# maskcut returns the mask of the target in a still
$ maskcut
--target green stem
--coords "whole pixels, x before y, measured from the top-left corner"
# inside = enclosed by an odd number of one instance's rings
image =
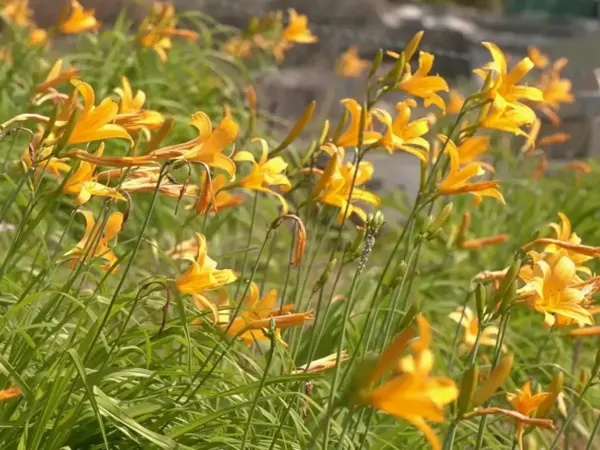
[[[594,378],[592,375],[588,381],[585,386],[581,394],[573,405],[567,417],[560,428],[550,446],[548,450],[554,450],[558,444],[559,440],[561,436],[565,431],[575,416],[580,406],[587,391],[592,385]]]
[[[250,248],[252,243],[252,239],[256,218],[258,197],[258,193],[255,193],[252,210],[251,220],[248,234],[248,238],[246,248]],[[244,284],[244,276],[246,269],[249,257],[249,251],[245,252],[242,267],[239,278],[240,281],[237,286],[234,297],[237,300],[242,284]]]
[[[600,415],[599,415],[596,421],[587,444],[585,450],[592,450],[592,446],[594,445],[595,441],[595,437],[597,433],[600,428]]]

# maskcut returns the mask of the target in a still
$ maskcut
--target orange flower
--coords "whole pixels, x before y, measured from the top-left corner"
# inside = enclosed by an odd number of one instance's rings
[[[449,91],[447,83],[442,77],[429,75],[433,64],[434,58],[432,54],[421,51],[419,54],[419,67],[413,75],[407,60],[406,72],[402,77],[400,81],[394,88],[417,97],[423,98],[426,107],[431,104],[435,104],[445,113],[445,105],[444,101],[437,93],[440,91]]]
[[[461,326],[465,328],[464,335],[462,341],[465,346],[469,349],[472,349],[475,344],[477,336],[479,332],[479,321],[477,317],[470,308],[465,307],[463,312],[463,307],[458,307],[455,311],[449,314],[449,318]],[[496,326],[487,326],[482,333],[479,340],[479,344],[489,346],[495,347],[497,341],[498,329]],[[505,345],[502,349],[506,350]]]
[[[292,8],[288,9],[289,19],[289,23],[285,29],[284,28],[282,39],[287,42],[306,44],[314,43],[318,41],[318,38],[314,35],[308,27],[308,20],[307,15],[299,14]]]
[[[31,22],[31,16],[33,15],[33,11],[29,7],[29,0],[9,0],[5,2],[4,1],[1,12],[1,16],[6,20],[14,23],[15,25],[23,27],[28,26]]]
[[[51,68],[44,82],[36,86],[33,92],[37,94],[45,93],[58,85],[71,80],[78,76],[79,70],[75,68],[70,68],[61,72],[63,63],[62,59],[58,59]],[[36,103],[41,103],[43,100],[39,96]]]
[[[521,388],[517,390],[517,393],[511,393],[507,394],[507,399],[515,411],[527,417],[532,416],[535,411],[550,395],[549,393],[545,392],[532,395],[530,381],[527,381]],[[519,446],[521,450],[523,449],[523,435],[525,423],[521,420],[517,420],[517,434]]]
[[[133,140],[127,131],[120,126],[112,123],[117,114],[118,106],[114,101],[109,98],[104,99],[96,108],[95,104],[95,92],[89,84],[79,80],[71,80],[76,89],[72,95],[76,98],[78,92],[82,95],[84,104],[83,109],[76,119],[76,123],[68,140],[68,144],[77,144],[113,138],[127,139],[133,145]],[[60,124],[66,126],[66,121]]]
[[[94,258],[100,258],[108,262],[101,269],[107,270],[114,266],[117,260],[113,250],[109,248],[108,243],[115,238],[122,229],[124,220],[123,214],[119,212],[115,212],[110,215],[107,220],[103,230],[96,226],[95,220],[92,211],[87,211],[79,210],[76,212],[84,216],[86,224],[84,236],[75,247],[63,256],[70,256],[71,264],[71,268],[74,269],[77,263],[81,262],[85,255]]]
[[[287,163],[280,156],[268,159],[268,147],[266,142],[262,139],[254,139],[253,142],[260,142],[261,146],[261,157],[257,162],[254,156],[249,151],[241,151],[235,155],[235,161],[240,162],[244,161],[252,163],[252,168],[249,174],[234,184],[238,186],[248,189],[260,192],[264,192],[276,196],[282,205],[282,214],[287,214],[288,206],[284,198],[269,187],[274,186],[279,186],[283,191],[287,191],[291,189],[291,185],[284,172],[287,167]]]
[[[236,206],[241,204],[245,201],[243,197],[230,194],[227,190],[227,181],[224,175],[218,175],[209,179],[203,171],[201,184],[203,187],[202,193],[198,197],[195,206],[195,210],[197,214],[206,214],[210,209],[215,213],[227,208]]]
[[[307,321],[313,318],[312,312],[304,313],[289,313],[294,309],[293,305],[283,305],[277,308],[277,291],[273,289],[269,291],[259,300],[259,290],[256,283],[251,283],[248,294],[242,301],[242,307],[238,316],[234,318],[232,324],[227,324],[232,319],[229,317],[226,323],[221,324],[221,328],[228,329],[227,333],[230,337],[241,338],[247,346],[256,341],[268,341],[269,337],[264,334],[263,329],[269,327],[270,320],[275,321],[276,333],[276,339],[283,345],[287,347],[287,344],[281,338],[280,333],[280,329],[303,325]]]
[[[461,92],[457,90],[451,89],[449,92],[449,101],[447,105],[447,114],[455,114],[453,115],[459,114],[462,109],[463,105],[464,105],[465,99]]]
[[[398,360],[404,351],[411,336],[410,330],[400,333],[381,356],[368,381],[369,386],[378,381],[391,366],[395,366],[397,373],[381,385],[369,392],[359,392],[358,403],[370,405],[387,413],[407,421],[422,431],[434,450],[439,450],[441,446],[434,430],[427,424],[426,420],[440,422],[444,420],[443,407],[456,399],[458,395],[458,390],[454,382],[449,378],[431,376],[434,360],[434,352],[430,349],[431,339],[431,329],[427,321],[419,314],[417,321],[420,332],[420,338],[409,345],[414,353]]]
[[[538,86],[544,97],[538,100],[537,106],[553,123],[557,127],[560,123],[560,119],[557,113],[562,103],[573,103],[576,99],[571,92],[572,84],[570,80],[561,78],[560,73],[568,62],[566,58],[559,58],[547,72],[543,74]]]
[[[362,111],[362,108],[355,99],[343,99],[341,102],[349,113],[350,118],[350,122],[347,128],[337,140],[336,145],[344,147],[345,146],[358,146],[361,133],[360,127]],[[381,134],[372,130],[372,114],[370,110],[366,114],[366,118],[362,132],[362,144],[367,145],[375,143],[381,138]]]
[[[164,2],[154,2],[151,13],[144,19],[140,25],[138,33],[138,39],[141,46],[152,48],[163,63],[167,61],[167,52],[172,46],[171,37],[178,36],[191,40],[197,39],[198,33],[190,30],[180,29],[176,29],[177,21],[175,17],[175,10],[172,4]]]
[[[469,181],[472,177],[483,175],[485,172],[479,163],[473,162],[466,165],[460,169],[460,157],[456,149],[451,146],[447,146],[446,149],[450,159],[450,170],[447,176],[438,184],[437,193],[441,195],[456,195],[464,193],[470,193],[475,196],[476,203],[481,202],[483,196],[488,196],[494,198],[505,204],[504,198],[498,189],[499,183],[494,181],[487,181],[473,182]]]
[[[70,0],[70,13],[66,8],[58,24],[58,29],[65,34],[76,34],[91,30],[97,30],[100,28],[100,24],[96,19],[94,15],[95,11],[94,9],[84,10],[83,6],[76,0]]]
[[[232,178],[236,171],[236,166],[231,158],[222,154],[223,150],[236,139],[239,130],[239,126],[231,117],[228,110],[225,116],[217,128],[213,130],[210,118],[204,112],[198,112],[193,115],[190,124],[198,130],[199,136],[187,142],[166,147],[155,151],[146,156],[152,159],[158,159],[179,158],[194,162],[202,162],[213,168],[217,168],[225,170]]]
[[[348,162],[345,166],[341,164],[345,154],[342,147],[338,148],[331,144],[323,148],[327,151],[333,153],[324,171],[314,171],[320,175],[313,191],[313,200],[338,207],[339,211],[337,218],[338,222],[342,221],[346,211],[346,217],[355,212],[362,220],[366,220],[366,212],[361,208],[355,205],[354,202],[361,201],[377,206],[380,202],[379,197],[358,187],[371,179],[374,170],[372,163],[363,161],[357,167]],[[351,185],[354,179],[354,186]]]
[[[337,65],[337,72],[341,77],[353,78],[360,77],[365,70],[369,67],[371,61],[361,59],[356,46],[351,46],[345,52],[340,55]]]
[[[144,128],[150,130],[156,129],[161,127],[164,121],[163,115],[156,111],[142,109],[146,99],[144,91],[138,90],[134,96],[129,82],[124,75],[122,80],[123,88],[115,88],[115,92],[120,96],[119,113],[115,118],[115,123],[124,127],[127,131],[132,132]]]
[[[398,114],[393,121],[389,113],[383,110],[375,110],[374,113],[378,119],[386,125],[387,129],[381,140],[381,145],[387,149],[390,154],[397,149],[402,150],[414,155],[424,163],[427,163],[429,146],[429,142],[422,137],[429,131],[429,123],[427,118],[420,119],[410,122],[411,111],[411,107],[417,107],[413,99],[395,104]]]
[[[216,289],[233,282],[238,279],[233,270],[227,269],[217,269],[217,263],[208,256],[205,236],[199,233],[196,233],[198,245],[197,257],[188,270],[177,278],[176,283],[177,289],[181,292],[197,296],[201,295],[203,292]]]
[[[548,57],[543,53],[535,46],[528,46],[528,55],[529,59],[533,62],[534,66],[541,69],[545,68],[549,63]]]
[[[41,28],[34,28],[29,31],[27,40],[28,44],[35,46],[40,46],[46,44],[48,40],[48,34],[46,30]]]
[[[0,390],[0,401],[1,401],[17,397],[21,395],[21,389],[18,387],[12,387],[2,390]]]
[[[93,196],[111,197],[120,200],[126,199],[116,190],[95,181],[93,175],[97,165],[82,161],[76,171],[68,178],[63,187],[63,192],[69,194],[77,196],[74,202],[75,206],[79,206],[86,203]],[[101,156],[104,149],[104,144],[101,144],[97,150],[96,155]]]

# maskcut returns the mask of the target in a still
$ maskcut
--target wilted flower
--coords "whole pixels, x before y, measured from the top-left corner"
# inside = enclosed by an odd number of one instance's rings
[[[2,390],[0,390],[0,401],[6,400],[17,397],[21,395],[21,390],[20,388],[15,386],[16,387],[12,387]]]
[[[76,0],[70,0],[70,11],[65,7],[58,24],[58,29],[65,34],[76,34],[91,30],[98,30],[100,27],[100,23],[95,19],[95,9],[84,10],[83,6]]]
[[[41,95],[61,84],[71,80],[78,76],[79,70],[75,68],[70,68],[62,71],[62,67],[63,63],[62,59],[58,59],[54,64],[43,82],[35,87],[33,91],[37,95],[35,99],[37,104],[44,101],[45,97]]]
[[[202,191],[198,197],[194,207],[197,214],[206,214],[210,210],[216,213],[224,209],[242,204],[245,201],[243,197],[230,194],[226,188],[228,188],[225,175],[219,175],[209,178],[203,171],[201,181]]]
[[[121,230],[123,226],[124,218],[123,214],[119,212],[114,212],[107,219],[103,231],[101,227],[97,227],[92,211],[87,211],[79,210],[76,212],[84,216],[86,224],[84,236],[75,247],[63,256],[70,256],[71,262],[71,268],[73,269],[77,263],[81,262],[85,255],[94,258],[100,258],[108,262],[102,268],[106,270],[110,269],[115,263],[117,259],[112,249],[108,247],[109,242],[115,238]]]
[[[337,353],[334,353],[319,359],[311,361],[310,363],[299,366],[291,372],[292,374],[315,373],[321,372],[337,366]],[[350,356],[346,350],[342,350],[340,356],[340,364],[350,359]]]

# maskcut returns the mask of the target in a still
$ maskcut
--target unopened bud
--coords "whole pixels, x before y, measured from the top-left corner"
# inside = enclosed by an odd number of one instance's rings
[[[483,321],[486,310],[486,302],[487,296],[486,287],[481,283],[477,283],[475,290],[476,306],[477,315],[479,323],[482,323]]]
[[[379,49],[374,59],[370,70],[367,78],[369,79],[373,77],[379,68],[382,62],[383,58],[383,50]]]
[[[448,203],[442,210],[435,219],[425,231],[432,234],[438,231],[443,225],[447,219],[450,215],[453,209],[453,203]]]
[[[348,255],[353,255],[353,258],[358,257],[360,253],[359,249],[364,241],[366,232],[366,229],[357,229],[357,234],[354,240],[346,245],[345,253]]]
[[[77,123],[79,115],[79,111],[76,107],[72,113],[66,125],[63,129],[60,137],[57,142],[56,146],[54,148],[53,152],[55,156],[58,156],[60,153],[68,143],[69,138],[70,138]]]
[[[501,316],[511,304],[516,295],[517,285],[517,279],[521,266],[521,260],[518,256],[509,268],[506,274],[502,279],[498,290],[492,298],[493,302],[490,309],[494,309],[497,305],[498,307],[495,314],[496,317]]]
[[[547,417],[563,389],[564,375],[562,371],[556,372],[550,385],[547,390],[550,395],[545,398],[539,406],[536,411],[536,417],[541,418]]]
[[[479,376],[479,370],[476,364],[475,364],[465,372],[462,378],[460,390],[457,402],[457,409],[458,417],[462,417],[468,410],[476,388]]]
[[[384,216],[381,211],[377,211],[368,215],[366,221],[366,228],[375,234],[377,234],[384,223]]]
[[[497,389],[501,387],[508,376],[512,368],[514,360],[514,355],[509,355],[504,357],[492,371],[486,380],[482,384],[476,392],[473,398],[473,405],[477,406],[483,403],[496,392]]]
[[[594,363],[592,367],[592,376],[596,377],[600,376],[600,349],[599,347],[596,353],[596,354]]]

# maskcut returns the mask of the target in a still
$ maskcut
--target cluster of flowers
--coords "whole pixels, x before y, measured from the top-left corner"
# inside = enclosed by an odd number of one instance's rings
[[[2,131],[19,122],[34,120],[41,124],[22,161],[38,183],[45,174],[62,180],[63,193],[73,196],[76,208],[96,197],[108,197],[117,202],[131,202],[132,194],[149,192],[191,202],[185,206],[200,215],[214,214],[245,202],[240,192],[251,191],[275,197],[281,205],[281,216],[296,220],[298,233],[295,263],[301,259],[306,235],[300,220],[291,213],[285,194],[308,177],[316,177],[309,201],[338,208],[337,220],[343,223],[352,213],[365,220],[367,215],[359,203],[379,205],[379,197],[361,187],[373,177],[373,165],[361,159],[366,152],[382,147],[390,153],[405,151],[420,160],[423,176],[421,195],[425,204],[443,196],[472,194],[476,205],[488,196],[504,204],[499,182],[488,179],[495,168],[483,160],[490,147],[490,136],[476,133],[482,130],[497,130],[527,137],[530,148],[536,145],[537,109],[555,118],[559,104],[571,101],[570,84],[559,77],[565,62],[556,62],[537,87],[521,84],[525,76],[540,62],[541,54],[521,59],[510,71],[503,53],[494,43],[484,43],[493,60],[474,72],[484,80],[481,91],[464,100],[453,95],[447,106],[440,93],[450,90],[444,78],[430,74],[435,56],[422,50],[418,55],[418,67],[414,72],[411,63],[423,34],[417,33],[402,53],[387,52],[396,61],[391,71],[378,79],[379,93],[363,104],[353,99],[344,99],[345,118],[334,133],[327,122],[315,148],[330,156],[325,168],[304,167],[289,175],[285,158],[276,155],[286,146],[270,151],[265,139],[254,139],[261,153],[258,158],[250,150],[231,150],[240,128],[227,108],[216,127],[205,112],[194,113],[189,123],[199,134],[189,141],[161,147],[173,123],[160,112],[143,108],[147,96],[141,91],[134,92],[126,77],[115,91],[120,101],[107,97],[97,103],[93,87],[78,78],[77,68],[64,69],[60,59],[31,94],[32,105],[54,104],[53,115],[23,113],[0,125]],[[451,379],[432,376],[434,357],[430,326],[422,316],[416,316],[420,336],[413,341],[411,329],[401,332],[385,352],[353,399],[356,404],[368,404],[402,418],[421,429],[435,449],[440,447],[437,437],[425,420],[443,421],[443,407],[464,395]],[[530,245],[544,245],[542,252],[528,251],[530,265],[518,265],[518,275],[525,284],[518,291],[518,301],[544,314],[546,324],[558,327],[574,323],[582,327],[571,332],[576,335],[598,333],[598,327],[591,327],[595,310],[589,297],[600,288],[600,280],[583,265],[587,260],[600,255],[600,249],[582,245],[564,214],[561,225],[552,224],[556,238],[539,238]],[[192,297],[199,310],[206,312],[229,337],[242,339],[247,345],[267,338],[263,330],[274,323],[279,341],[281,329],[301,325],[312,318],[312,312],[293,312],[293,305],[277,306],[277,292],[273,290],[260,299],[258,287],[252,283],[239,305],[222,295],[216,301],[205,295],[238,280],[233,270],[217,268],[217,262],[208,256],[206,238],[200,233],[195,240],[182,242],[170,251],[172,258],[190,260],[190,267],[174,281],[179,291]],[[288,27],[281,27],[281,13],[255,22],[246,34],[225,44],[230,53],[245,56],[254,45],[269,46],[278,58],[295,43],[311,43],[317,40],[307,27],[307,18],[291,10]],[[127,214],[114,212],[100,225],[89,210],[78,210],[87,222],[83,239],[65,255],[75,268],[89,258],[102,259],[105,271],[116,271],[118,262],[113,243],[126,222]],[[516,420],[520,444],[525,424],[553,428],[552,421],[545,418],[561,390],[533,395],[528,381],[517,393],[507,395],[513,410],[485,406],[462,412],[465,417],[487,414],[505,414]],[[196,32],[176,28],[177,23],[172,5],[157,3],[141,25],[136,39],[142,46],[152,48],[164,62],[173,36],[195,39]],[[498,330],[488,323],[502,303],[487,312],[485,331],[478,337],[483,316],[462,308],[450,316],[465,327],[464,345],[496,345]],[[482,406],[504,382],[512,365],[512,357],[506,356],[475,391],[476,381],[471,383],[468,404]],[[432,123],[428,117],[410,120],[417,106],[416,97],[427,107],[434,105],[440,115],[457,114],[456,127],[449,135],[438,135],[434,146],[426,138]],[[92,11],[84,11],[76,0],[71,0],[70,11],[62,16],[57,28],[61,33],[76,33],[99,28]],[[2,15],[19,26],[31,26],[27,0],[12,0],[4,4]],[[163,169],[169,165],[200,165],[204,170],[199,183],[178,182]],[[367,67],[352,48],[341,58],[340,73],[354,77]],[[503,242],[505,235],[473,240],[463,239],[470,221],[467,212],[457,245],[466,249]],[[397,104],[395,115],[375,105],[380,96],[391,89],[410,96]],[[126,154],[105,154],[105,141],[119,139],[130,144]],[[476,279],[501,282],[513,272],[509,270],[482,273]],[[310,107],[295,126],[286,144],[294,140],[312,116]],[[335,357],[310,363],[323,370],[335,363]],[[354,162],[344,161],[347,147],[357,148]],[[72,147],[98,142],[95,152]],[[56,89],[69,82],[74,86],[68,95]],[[391,367],[395,375],[383,383],[379,383]],[[143,137],[147,145],[143,154],[136,154]],[[374,64],[381,64],[382,53]]]

